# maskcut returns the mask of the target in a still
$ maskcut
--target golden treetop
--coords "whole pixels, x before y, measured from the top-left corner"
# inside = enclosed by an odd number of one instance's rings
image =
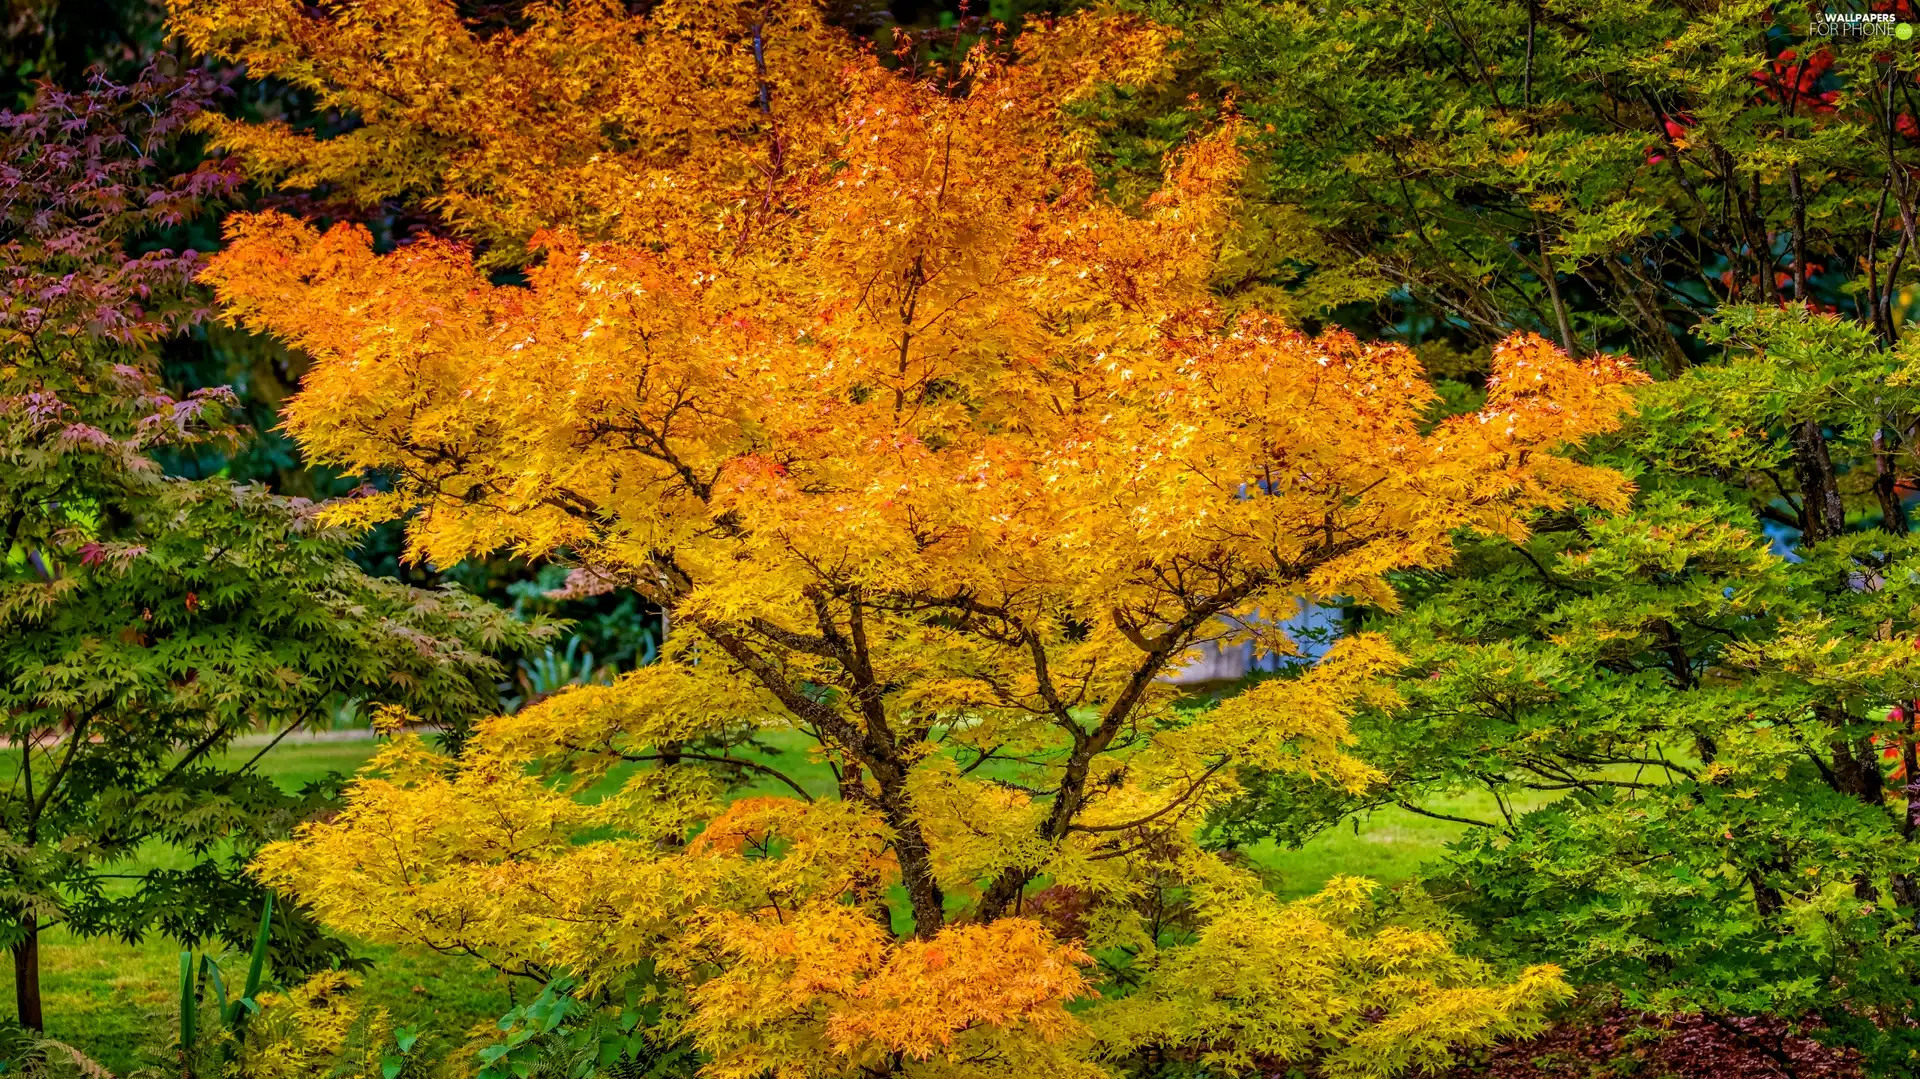
[[[466,23],[452,0],[339,0],[318,6],[284,0],[169,0],[171,26],[197,52],[245,63],[251,76],[277,78],[313,94],[316,114],[335,113],[346,130],[323,137],[279,121],[254,124],[208,115],[201,125],[256,178],[295,188],[330,188],[372,206],[386,200],[420,200],[479,245],[488,266],[518,262],[535,232],[559,227],[587,239],[704,249],[729,247],[743,234],[776,222],[796,179],[833,159],[839,146],[828,126],[849,68],[869,65],[811,0],[664,0],[637,14],[617,0],[527,4],[513,28],[488,34]],[[1162,32],[1129,22],[1081,20],[1039,30],[1023,38],[1025,88],[1051,100],[1068,101],[1100,81],[1141,81],[1158,72]]]
[[[608,239],[698,243],[699,237],[667,232],[754,197],[770,180],[769,163],[788,154],[805,165],[821,143],[820,120],[838,95],[840,69],[854,54],[843,37],[823,24],[816,5],[800,0],[667,0],[638,15],[614,0],[527,4],[520,29],[486,35],[463,22],[452,0],[348,0],[317,6],[286,0],[171,0],[172,27],[198,52],[245,62],[252,77],[275,77],[313,94],[316,113],[336,110],[352,126],[326,139],[279,122],[256,124],[210,117],[206,122],[217,146],[237,155],[253,175],[294,187],[336,186],[371,204],[387,199],[422,199],[502,261],[511,261],[535,230],[562,225]]]
[[[1246,569],[1246,604],[1304,593],[1380,595],[1379,571],[1444,558],[1449,534],[1462,525],[1512,533],[1526,510],[1574,496],[1618,499],[1618,478],[1572,465],[1549,451],[1611,424],[1636,373],[1613,357],[1571,361],[1535,337],[1500,348],[1488,408],[1428,431],[1422,418],[1434,398],[1411,352],[1331,333],[1312,339],[1255,311],[1228,318],[1206,289],[1227,233],[1239,159],[1231,126],[1180,153],[1144,216],[1101,200],[1077,159],[1050,156],[1059,113],[1022,66],[980,63],[964,96],[857,65],[830,123],[840,155],[792,182],[784,223],[723,260],[713,252],[583,241],[548,232],[528,288],[491,286],[461,247],[429,240],[378,258],[363,230],[324,233],[276,214],[242,219],[211,275],[233,318],[273,331],[318,360],[288,425],[318,457],[354,469],[397,473],[395,492],[359,507],[365,517],[426,509],[413,531],[416,554],[444,562],[509,544],[536,555],[564,546],[625,574],[653,575],[665,551],[694,582],[674,604],[727,619],[753,609],[812,619],[795,581],[834,580],[837,587],[960,595],[1043,619],[1071,613],[1117,630],[1168,623],[1175,594],[1141,562],[1191,563],[1223,581]]]

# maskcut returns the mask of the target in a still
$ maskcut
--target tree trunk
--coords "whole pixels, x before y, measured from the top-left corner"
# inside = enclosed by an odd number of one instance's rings
[[[1806,245],[1806,202],[1797,163],[1788,165],[1787,175],[1789,182],[1792,216],[1793,298],[1799,302],[1806,302],[1808,285]]]
[[[1863,738],[1852,744],[1842,737],[1834,737],[1830,743],[1833,779],[1831,784],[1837,792],[1851,796],[1870,806],[1884,807],[1885,780],[1878,753],[1870,740]],[[1815,706],[1815,714],[1836,728],[1846,722],[1845,713],[1823,706]]]
[[[925,940],[933,936],[944,926],[944,894],[934,876],[931,850],[912,808],[906,789],[906,768],[875,763],[872,769],[879,789],[877,804],[882,817],[894,831],[893,845],[901,876],[901,883],[907,894],[915,922],[915,937]]]
[[[1664,356],[1670,377],[1677,377],[1687,368],[1687,359],[1684,351],[1674,338],[1664,314],[1658,309],[1658,297],[1642,279],[1622,268],[1615,258],[1601,260],[1621,293],[1632,305],[1638,317],[1638,325],[1647,341]]]
[[[1764,918],[1770,918],[1779,913],[1785,906],[1784,899],[1779,891],[1766,883],[1763,876],[1756,870],[1748,870],[1748,878],[1758,913]]]
[[[1568,311],[1558,285],[1557,274],[1548,246],[1548,237],[1544,226],[1536,213],[1535,218],[1537,240],[1539,247],[1541,277],[1548,291],[1563,349],[1571,357],[1579,356],[1578,343],[1571,327]]]
[[[1796,476],[1802,491],[1803,540],[1809,546],[1842,533],[1844,529],[1845,510],[1826,442],[1818,421],[1808,420],[1797,425],[1792,432]]]
[[[1897,488],[1897,477],[1892,449],[1885,430],[1876,430],[1872,438],[1875,467],[1874,491],[1882,509],[1884,530],[1895,535],[1906,535],[1910,528]]]
[[[882,797],[883,816],[895,830],[894,847],[901,870],[901,882],[907,893],[915,922],[914,936],[923,940],[932,938],[944,926],[944,895],[933,874],[931,849],[919,826],[899,797]]]
[[[25,938],[13,946],[17,1014],[20,1025],[36,1032],[44,1031],[40,980],[37,918],[30,916],[21,923]]]

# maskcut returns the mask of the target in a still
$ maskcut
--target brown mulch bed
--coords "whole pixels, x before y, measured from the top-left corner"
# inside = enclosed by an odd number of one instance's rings
[[[1662,1016],[1614,1008],[1565,1019],[1531,1041],[1501,1046],[1446,1073],[1447,1079],[1608,1079],[1631,1076],[1661,1079],[1865,1079],[1856,1056],[1789,1033],[1785,1022],[1768,1018],[1710,1019],[1694,1015]]]

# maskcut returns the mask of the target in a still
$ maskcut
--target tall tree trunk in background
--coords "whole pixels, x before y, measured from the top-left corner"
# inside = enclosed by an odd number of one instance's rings
[[[1807,298],[1808,283],[1806,245],[1806,202],[1797,163],[1787,166],[1792,214],[1793,297],[1796,301],[1805,302]]]
[[[1910,528],[1897,487],[1897,471],[1894,464],[1893,447],[1885,429],[1876,430],[1872,438],[1875,469],[1874,491],[1883,513],[1883,530],[1895,535],[1906,535]]]
[[[1806,420],[1795,427],[1792,433],[1796,477],[1801,488],[1803,540],[1808,546],[1841,534],[1844,528],[1844,507],[1826,442],[1818,421]]]
[[[25,937],[13,946],[18,1022],[25,1028],[38,1032],[44,1030],[40,978],[37,917],[30,915],[20,923]]]
[[[1618,259],[1608,258],[1602,261],[1619,290],[1631,303],[1638,317],[1637,323],[1648,342],[1661,353],[1665,360],[1669,377],[1678,377],[1688,366],[1686,354],[1670,331],[1665,315],[1660,311],[1658,297],[1651,285],[1638,275],[1623,268]]]
[[[1564,351],[1570,356],[1578,356],[1579,352],[1567,309],[1557,281],[1557,273],[1549,250],[1547,231],[1536,213],[1535,221],[1540,260],[1540,275],[1547,288]]]

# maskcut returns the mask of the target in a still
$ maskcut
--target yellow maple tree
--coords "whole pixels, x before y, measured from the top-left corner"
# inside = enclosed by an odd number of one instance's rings
[[[1163,187],[1142,206],[1115,205],[1095,183],[1073,107],[1097,82],[1154,80],[1167,36],[1153,25],[1097,14],[1032,29],[1009,51],[978,48],[952,81],[915,78],[837,39],[809,3],[666,2],[642,17],[596,2],[533,9],[529,28],[478,37],[444,4],[345,1],[318,13],[281,1],[175,0],[175,24],[196,44],[360,110],[363,127],[334,140],[222,122],[216,137],[270,177],[427,198],[482,247],[430,239],[377,255],[368,232],[268,214],[239,218],[209,272],[228,318],[304,350],[314,364],[286,422],[317,461],[387,479],[384,489],[331,507],[347,523],[407,517],[411,553],[441,564],[500,548],[574,560],[581,587],[629,587],[670,612],[676,629],[660,663],[489,721],[456,760],[398,737],[354,786],[346,812],[265,853],[259,870],[341,931],[483,956],[503,969],[608,988],[644,967],[666,980],[666,1022],[697,1044],[711,1076],[1104,1074],[1102,1064],[1151,1047],[1232,1065],[1318,1060],[1330,1075],[1389,1075],[1441,1061],[1450,1048],[1525,1029],[1566,987],[1548,968],[1503,983],[1426,931],[1368,924],[1363,887],[1341,880],[1321,899],[1287,905],[1194,839],[1244,769],[1295,769],[1358,788],[1374,774],[1341,750],[1355,708],[1392,703],[1379,679],[1398,659],[1376,636],[1343,639],[1299,678],[1270,681],[1210,709],[1184,709],[1165,678],[1205,643],[1294,652],[1279,624],[1304,595],[1392,601],[1383,573],[1445,563],[1460,528],[1518,536],[1529,512],[1574,501],[1622,505],[1625,480],[1558,452],[1616,424],[1640,375],[1622,358],[1567,356],[1533,335],[1499,347],[1484,409],[1431,424],[1434,394],[1407,348],[1291,329],[1263,312],[1226,306],[1209,286],[1231,247],[1242,160],[1232,122],[1169,157]],[[754,751],[760,737],[802,739],[830,781],[813,783]],[[1085,906],[1072,931],[1026,909],[1040,888]],[[486,268],[526,244],[526,284],[492,285]],[[1195,911],[1188,931],[1168,933],[1154,913],[1175,892]],[[578,787],[637,761],[615,796],[588,803]]]

